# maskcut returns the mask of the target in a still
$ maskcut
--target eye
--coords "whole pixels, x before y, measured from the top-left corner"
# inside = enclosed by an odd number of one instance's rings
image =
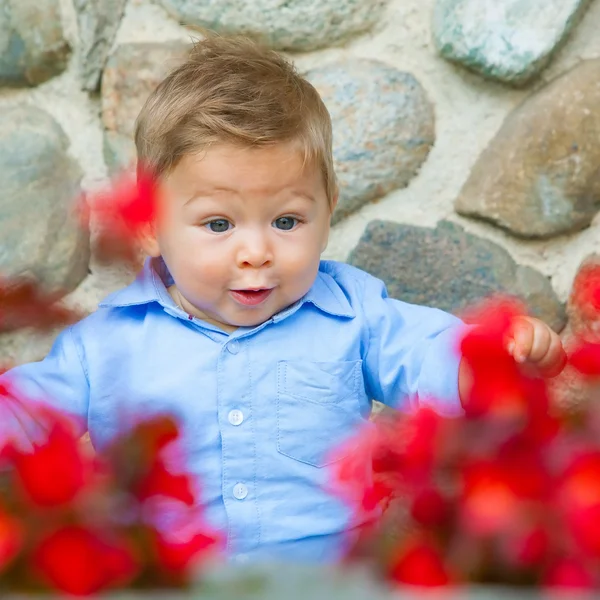
[[[277,219],[273,222],[274,226],[279,229],[285,231],[293,229],[298,223],[298,219],[289,216],[285,216]]]
[[[229,221],[225,219],[216,219],[204,224],[211,232],[216,233],[222,233],[228,231],[231,225]]]

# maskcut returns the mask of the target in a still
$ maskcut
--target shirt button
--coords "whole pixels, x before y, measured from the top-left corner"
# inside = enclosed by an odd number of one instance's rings
[[[239,343],[237,340],[233,340],[227,344],[227,348],[230,353],[233,354],[237,354],[239,351]]]
[[[246,486],[242,483],[237,483],[233,488],[233,494],[236,499],[241,500],[245,499],[246,498],[248,494],[248,490]]]
[[[242,412],[242,411],[235,409],[230,411],[228,415],[228,419],[231,425],[238,426],[244,421],[244,416]]]

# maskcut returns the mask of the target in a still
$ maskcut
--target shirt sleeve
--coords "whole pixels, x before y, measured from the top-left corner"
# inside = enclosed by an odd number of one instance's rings
[[[0,378],[0,384],[15,391],[16,396],[24,398],[26,402],[21,403],[0,398],[0,445],[10,439],[26,447],[34,441],[39,434],[39,425],[31,411],[31,404],[40,403],[58,410],[74,418],[80,434],[84,433],[87,428],[87,414],[89,398],[89,385],[82,357],[82,348],[73,331],[73,327],[69,327],[58,336],[49,353],[42,361],[20,365],[4,373]]]
[[[457,341],[465,326],[461,320],[441,310],[410,304],[389,298],[383,282],[369,276],[365,285],[364,308],[369,326],[368,339],[363,364],[368,393],[372,399],[405,411],[413,411],[419,407],[428,406],[444,416],[459,416],[462,412],[458,388],[458,375],[460,360]]]

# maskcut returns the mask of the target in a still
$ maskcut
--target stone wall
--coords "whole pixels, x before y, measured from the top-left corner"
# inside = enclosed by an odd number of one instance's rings
[[[33,273],[51,288],[68,290],[66,301],[92,311],[103,296],[131,280],[132,274],[122,269],[98,265],[89,254],[89,235],[68,212],[68,203],[82,193],[95,190],[132,159],[131,133],[134,119],[147,94],[185,52],[197,26],[259,34],[274,47],[288,54],[321,92],[334,120],[335,155],[342,196],[326,257],[347,260],[383,278],[394,296],[455,311],[496,290],[516,293],[559,331],[566,323],[565,303],[581,261],[600,247],[600,82],[600,0],[287,0],[51,0],[5,0],[0,6],[0,177],[5,191],[0,202],[0,273]],[[45,354],[53,337],[20,332],[0,335],[0,351],[3,360],[33,360]]]

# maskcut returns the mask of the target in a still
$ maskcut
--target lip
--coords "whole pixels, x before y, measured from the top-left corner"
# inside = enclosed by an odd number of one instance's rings
[[[264,288],[258,289],[230,290],[230,293],[234,300],[238,303],[245,306],[258,306],[266,301],[273,291],[274,287],[269,289]]]

